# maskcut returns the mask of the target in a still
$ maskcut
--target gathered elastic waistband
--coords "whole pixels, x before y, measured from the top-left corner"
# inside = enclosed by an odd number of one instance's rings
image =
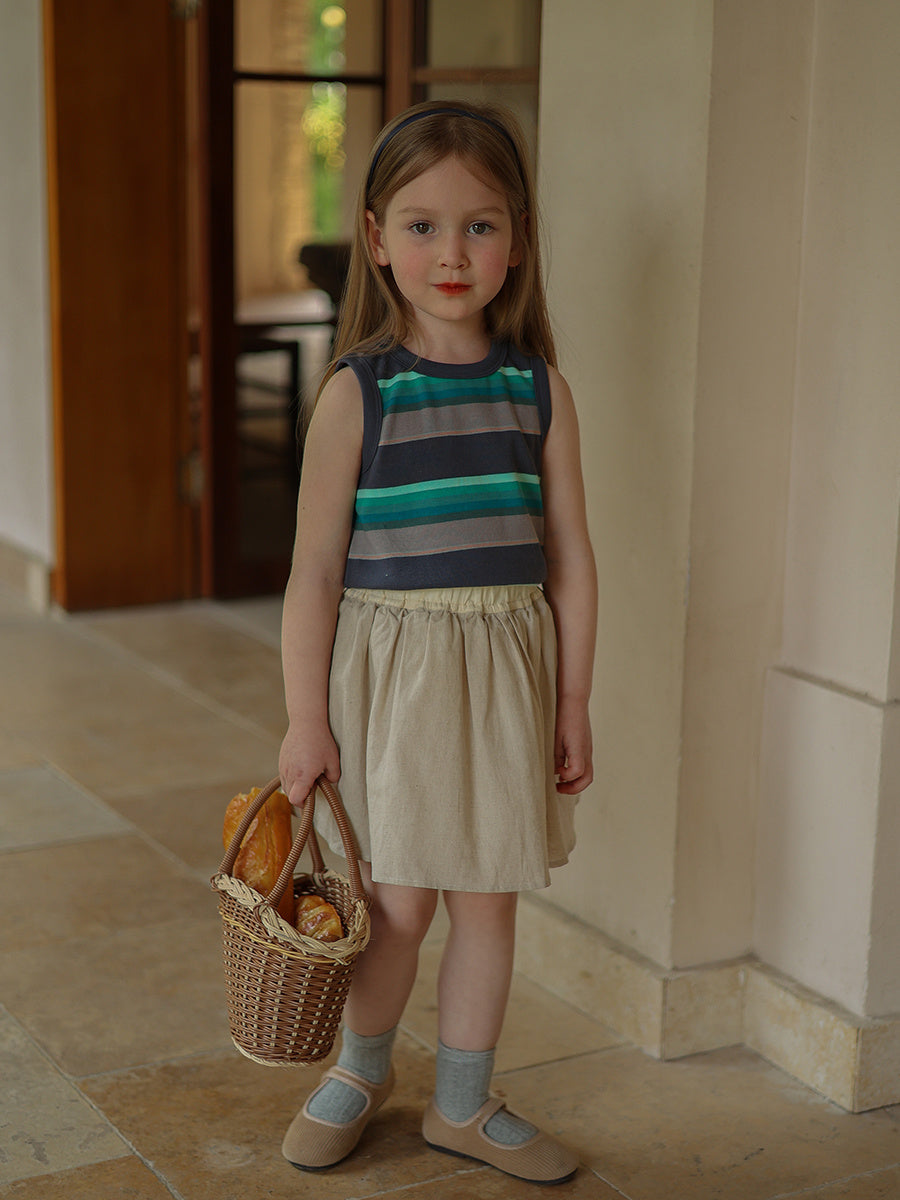
[[[403,591],[351,588],[344,589],[344,598],[404,610],[418,610],[485,613],[492,612],[504,612],[530,607],[543,597],[543,591],[538,584],[499,586],[422,589]]]

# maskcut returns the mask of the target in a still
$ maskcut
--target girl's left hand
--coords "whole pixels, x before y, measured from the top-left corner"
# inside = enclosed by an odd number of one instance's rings
[[[555,743],[555,770],[557,777],[556,791],[570,796],[584,791],[593,780],[592,736],[587,704],[568,702],[561,698],[558,702]]]

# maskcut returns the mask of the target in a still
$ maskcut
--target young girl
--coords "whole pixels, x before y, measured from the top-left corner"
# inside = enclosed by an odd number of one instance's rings
[[[346,1010],[341,1054],[287,1130],[282,1152],[298,1168],[318,1170],[345,1159],[393,1087],[392,1044],[416,974],[418,953],[442,892],[451,925],[438,975],[439,1031],[435,1094],[424,1116],[423,1137],[435,1149],[480,1160],[529,1182],[556,1183],[572,1177],[578,1162],[571,1152],[490,1096],[489,1085],[512,972],[517,891],[544,887],[574,845],[573,806],[593,775],[588,707],[595,626],[596,576],[586,522],[575,410],[569,389],[557,371],[541,279],[534,191],[522,134],[507,113],[455,102],[418,105],[389,124],[375,144],[362,194],[334,362],[326,376],[307,435],[293,565],[284,604],[283,655],[289,727],[280,755],[280,776],[293,804],[300,807],[320,773],[337,783],[358,841],[371,905],[372,941],[360,957]],[[318,806],[316,824],[336,851],[342,844],[325,805]]]

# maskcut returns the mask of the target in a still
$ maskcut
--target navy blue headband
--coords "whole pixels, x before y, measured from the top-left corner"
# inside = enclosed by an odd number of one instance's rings
[[[521,177],[524,173],[515,142],[507,129],[497,121],[485,115],[456,107],[448,106],[446,107],[434,108],[414,113],[403,120],[385,136],[375,152],[369,171],[366,184],[366,196],[369,193],[377,166],[385,149],[398,133],[411,124],[428,117],[447,114],[465,117],[482,122],[498,131],[510,145]]]

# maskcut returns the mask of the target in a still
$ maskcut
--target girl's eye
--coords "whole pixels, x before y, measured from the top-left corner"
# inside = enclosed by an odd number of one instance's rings
[[[432,229],[430,222],[419,221],[412,224],[410,227],[413,232],[420,235],[428,234]]]
[[[488,233],[492,230],[492,226],[487,222],[479,221],[472,223],[469,228],[469,231],[474,234],[480,236]]]

